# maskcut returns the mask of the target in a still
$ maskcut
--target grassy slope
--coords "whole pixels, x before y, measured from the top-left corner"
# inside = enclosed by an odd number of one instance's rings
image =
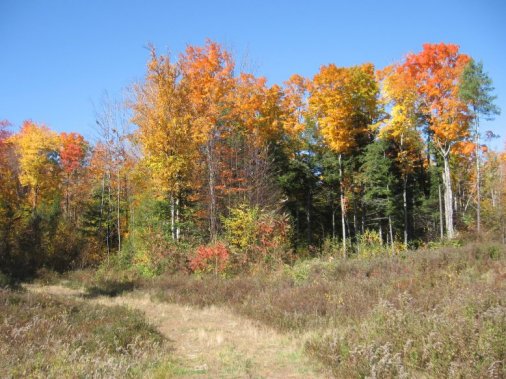
[[[74,273],[72,277],[79,282],[88,282],[90,293],[113,294],[134,288],[150,289],[162,301],[203,306],[215,304],[228,306],[237,312],[280,329],[301,334],[306,340],[306,352],[327,366],[336,377],[506,377],[506,248],[501,245],[472,245],[462,248],[412,252],[402,257],[366,260],[317,260],[307,261],[270,273],[258,273],[229,279],[178,275],[166,275],[150,280],[143,280],[130,273]]]
[[[225,304],[242,314],[282,329],[303,333],[307,336],[306,350],[309,354],[325,364],[336,377],[410,377],[422,375],[432,377],[506,377],[506,248],[499,245],[473,245],[461,248],[414,252],[404,257],[368,260],[328,261],[316,260],[304,262],[274,274],[245,276],[227,280],[209,277],[202,279],[168,276],[144,285],[155,289],[162,300],[196,305]]]
[[[156,376],[160,373],[169,371],[172,366],[169,344],[158,332],[145,322],[141,314],[122,307],[105,307],[78,302],[58,297],[7,290],[0,290],[0,358],[0,377],[33,377],[37,378],[60,377],[135,377]]]

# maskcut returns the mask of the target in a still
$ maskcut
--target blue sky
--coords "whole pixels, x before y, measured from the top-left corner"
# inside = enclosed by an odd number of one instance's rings
[[[8,119],[17,127],[25,118],[41,122],[58,131],[78,131],[93,140],[95,119],[94,103],[98,107],[105,91],[112,97],[120,97],[124,88],[134,81],[143,79],[148,52],[145,48],[148,43],[153,43],[161,53],[179,54],[187,44],[202,44],[207,37],[218,41],[233,52],[239,65],[244,62],[255,74],[266,76],[270,83],[280,83],[294,73],[312,77],[322,64],[334,63],[341,66],[372,62],[379,68],[399,60],[407,53],[420,51],[424,42],[443,42],[460,44],[462,51],[483,62],[496,87],[497,103],[503,110],[503,115],[483,125],[483,130],[491,129],[502,136],[492,144],[496,148],[503,148],[506,131],[506,2],[501,0],[423,1],[238,1],[142,1],[0,0],[0,119]]]

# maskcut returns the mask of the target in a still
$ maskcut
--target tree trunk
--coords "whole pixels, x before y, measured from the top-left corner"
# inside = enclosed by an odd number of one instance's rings
[[[180,200],[179,196],[177,197],[176,198],[176,204],[175,202],[176,208],[176,241],[179,241],[180,237]]]
[[[206,155],[209,174],[208,182],[209,188],[209,218],[210,226],[209,224],[210,237],[211,241],[215,241],[217,237],[217,201],[215,189],[216,183],[216,178],[214,156],[214,137],[215,136],[211,135],[207,143],[206,150]]]
[[[103,217],[104,200],[105,188],[105,172],[102,178],[101,198],[100,210],[99,229],[99,235],[101,236],[102,231]]]
[[[34,214],[37,207],[38,201],[38,197],[39,187],[37,183],[35,186],[34,193],[34,197],[32,207],[32,214],[33,212]]]
[[[65,214],[67,219],[69,219],[69,190],[70,174],[67,174],[66,182],[65,201]]]
[[[171,218],[171,237],[174,242],[175,239],[175,205],[174,196],[171,192],[170,199]]]
[[[451,177],[449,161],[449,151],[446,151],[443,157],[444,167],[443,174],[444,196],[445,219],[446,227],[446,234],[448,239],[453,239],[455,234],[454,232],[453,211],[453,196],[451,182]]]
[[[335,210],[334,201],[331,202],[332,220],[332,238],[334,241],[336,237],[335,216]]]
[[[440,236],[441,240],[444,239],[444,223],[443,219],[444,215],[442,204],[442,198],[441,189],[441,185],[438,185],[438,189],[439,205],[439,215],[440,221],[439,219],[440,229]]]
[[[110,172],[107,173],[108,181],[108,203],[106,221],[107,229],[106,227],[107,232],[106,237],[107,250],[108,262],[109,264],[110,254],[110,225],[111,205],[111,176]]]
[[[343,175],[342,158],[342,154],[339,154],[339,166],[340,188],[340,200],[341,212],[342,234],[342,252],[343,258],[347,258],[346,243],[346,235],[345,212],[346,212],[345,205],[344,192]]]
[[[306,217],[307,227],[306,231],[307,235],[307,241],[310,246],[311,243],[312,228],[311,221],[312,223],[311,216],[311,205],[312,201],[311,196],[311,190],[308,190],[306,197]]]
[[[121,228],[120,207],[120,193],[121,187],[120,172],[118,167],[117,180],[118,180],[117,189],[117,223],[118,243],[118,252],[121,253]]]
[[[298,203],[297,202],[295,203],[296,209],[296,229],[297,241],[300,237],[300,219]]]
[[[365,216],[365,208],[363,204],[362,203],[361,212],[361,234],[364,234],[365,232],[365,221],[366,223]],[[363,197],[363,194],[362,195]]]
[[[404,222],[404,245],[406,245],[407,247],[408,241],[408,218],[407,197],[407,175],[404,175],[403,180],[403,202]]]
[[[389,214],[388,219],[389,226],[390,244],[393,252],[394,246],[393,230],[391,217]]]
[[[480,158],[480,143],[479,126],[479,122],[477,117],[476,120],[475,140],[476,148],[476,184],[477,202],[476,215],[477,219],[476,220],[477,223],[476,230],[479,235],[481,231],[481,186],[480,179],[481,181]]]

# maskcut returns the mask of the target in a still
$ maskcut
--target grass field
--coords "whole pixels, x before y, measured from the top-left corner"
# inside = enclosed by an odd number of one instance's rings
[[[415,252],[404,257],[369,260],[327,261],[317,260],[302,262],[275,274],[266,276],[256,275],[226,280],[211,278],[199,279],[168,276],[151,283],[160,300],[200,305],[226,304],[239,313],[274,326],[280,330],[293,331],[306,336],[306,353],[325,364],[335,377],[404,377],[425,376],[437,378],[446,377],[506,377],[506,257],[504,245],[476,245],[462,248]]]
[[[284,334],[295,336],[303,341],[305,354],[326,368],[328,374],[338,378],[359,377],[388,378],[392,377],[469,378],[486,377],[497,378],[506,377],[506,249],[503,245],[484,244],[428,251],[410,252],[403,256],[365,260],[343,260],[324,258],[304,261],[269,272],[260,272],[229,278],[211,276],[165,275],[150,279],[144,279],[132,272],[116,272],[107,270],[74,272],[62,277],[45,276],[45,282],[58,281],[75,288],[85,286],[88,296],[117,296],[130,291],[148,292],[155,301],[200,307],[217,306],[229,309],[239,315],[272,327]],[[147,367],[154,370],[164,364],[169,347],[157,333],[142,321],[139,314],[120,308],[106,311],[99,307],[82,307],[75,304],[3,291],[2,296],[2,322],[2,336],[13,336],[19,333],[20,343],[8,347],[1,353],[7,357],[1,369],[11,373],[51,373],[48,363],[73,372],[84,372],[112,367],[119,373],[135,376]],[[71,337],[51,340],[50,336],[65,336],[66,330],[75,325],[80,331]],[[117,334],[96,333],[108,323],[117,326]],[[46,332],[37,335],[29,331],[44,322]],[[131,323],[116,325],[120,314]],[[125,357],[137,357],[132,361]]]

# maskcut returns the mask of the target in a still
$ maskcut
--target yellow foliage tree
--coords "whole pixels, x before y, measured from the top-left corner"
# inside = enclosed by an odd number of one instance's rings
[[[397,65],[391,65],[377,74],[382,83],[382,92],[383,96],[382,100],[387,104],[391,106],[390,117],[385,120],[385,123],[380,131],[380,137],[388,140],[392,142],[396,148],[396,153],[395,160],[402,177],[403,189],[404,233],[404,244],[408,244],[408,215],[407,192],[407,185],[409,177],[420,163],[420,155],[423,148],[423,142],[417,129],[418,125],[417,105],[418,97],[414,80],[407,72]]]
[[[41,199],[50,199],[52,194],[59,189],[59,167],[57,161],[60,141],[59,136],[44,125],[38,125],[30,121],[25,121],[19,133],[11,137],[11,141],[15,144],[18,157],[20,170],[19,176],[20,184],[29,188],[30,194],[30,200],[33,212],[36,209]]]
[[[172,231],[174,240],[179,238],[179,230],[176,224],[179,216],[179,202],[183,191],[191,187],[198,169],[198,145],[196,137],[199,133],[195,129],[192,120],[187,88],[181,80],[181,72],[177,65],[171,63],[169,57],[157,55],[152,47],[146,79],[142,85],[138,85],[134,88],[136,97],[135,101],[131,106],[133,110],[133,122],[139,126],[138,136],[143,148],[145,164],[150,169],[154,179],[162,193],[169,194],[172,209],[171,214]]]
[[[319,72],[314,77],[310,86],[309,109],[316,119],[321,133],[325,142],[339,157],[340,195],[342,230],[342,255],[346,257],[346,224],[345,220],[346,208],[344,193],[342,157],[352,153],[357,148],[371,141],[372,132],[377,124],[380,113],[378,98],[379,94],[379,88],[375,76],[374,65],[366,64],[345,68],[331,64],[327,66],[322,66]]]

